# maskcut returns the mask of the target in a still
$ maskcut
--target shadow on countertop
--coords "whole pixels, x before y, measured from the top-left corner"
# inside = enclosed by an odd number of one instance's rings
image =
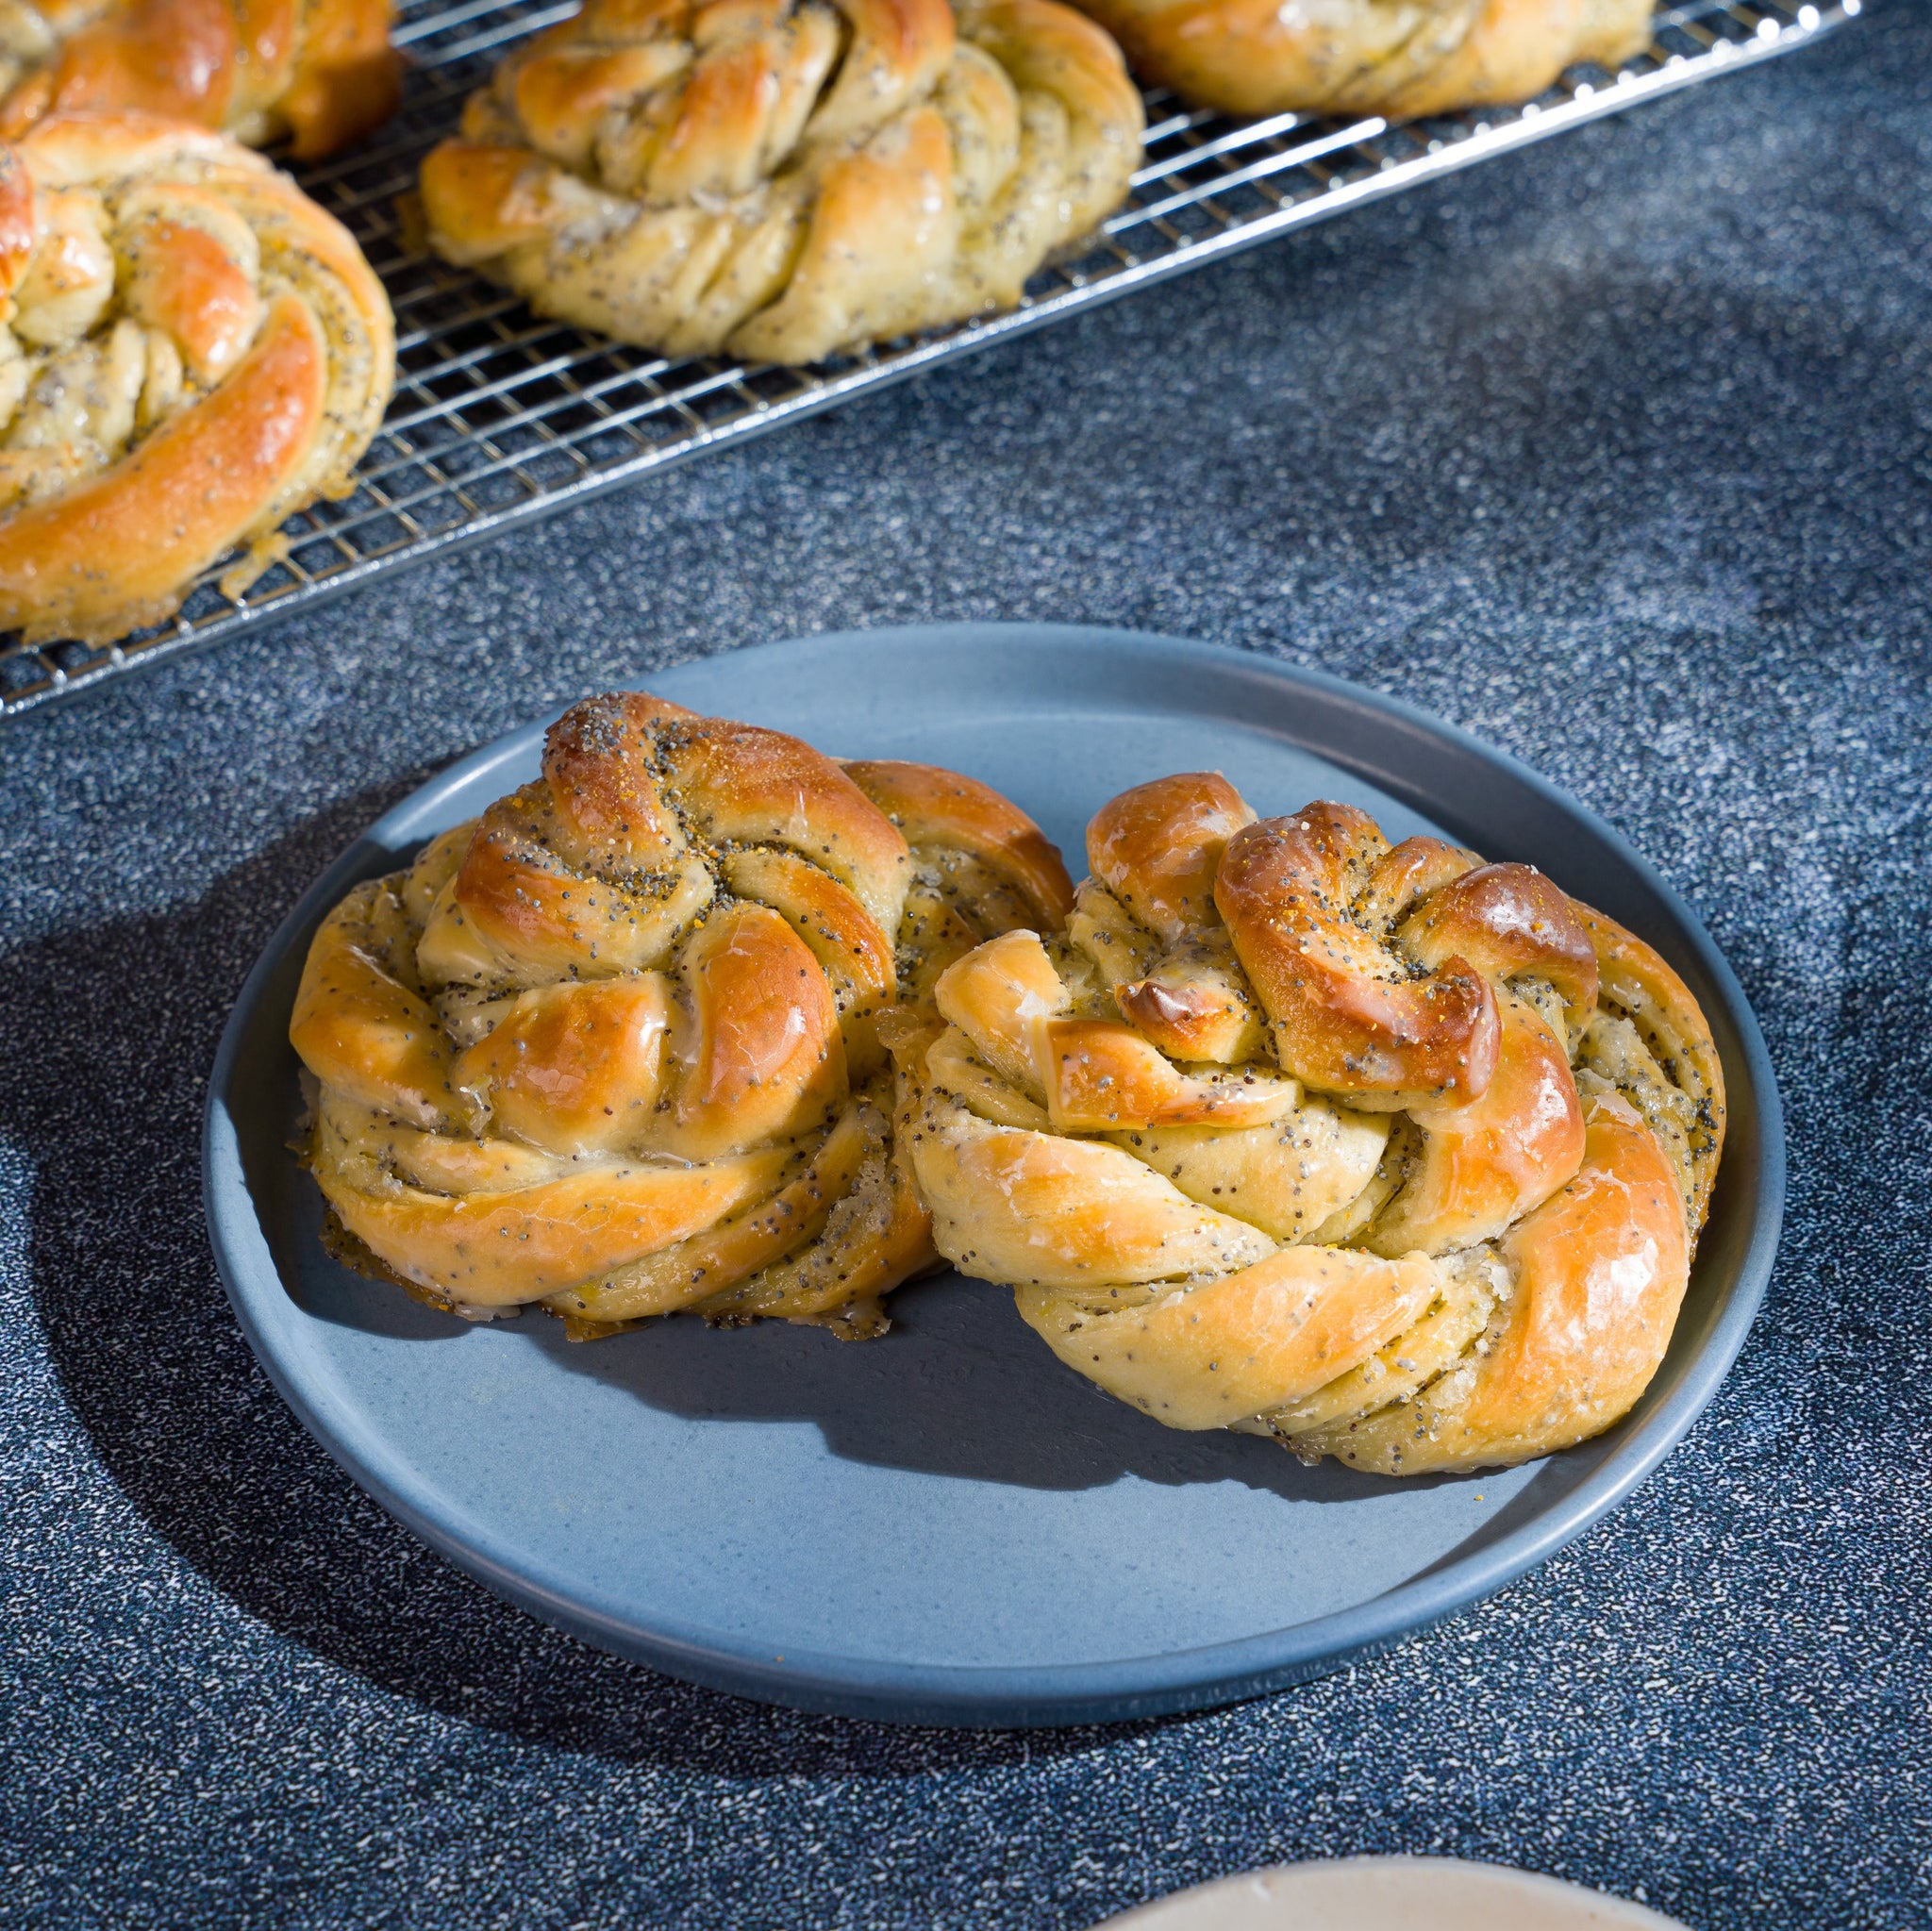
[[[300,877],[345,829],[368,823],[413,776],[342,804],[222,878],[201,903],[166,916],[117,921],[14,949],[4,959],[8,982],[53,988],[68,1024],[0,1035],[0,1134],[25,1148],[38,1170],[29,1223],[37,1308],[66,1395],[120,1491],[192,1566],[248,1613],[386,1690],[462,1720],[576,1752],[731,1774],[913,1775],[950,1766],[1037,1759],[1090,1747],[1096,1730],[1028,1734],[915,1730],[772,1709],[670,1679],[550,1628],[475,1584],[381,1511],[311,1440],[256,1364],[230,1312],[208,1249],[199,1179],[199,1132],[207,1075],[229,1002]],[[1068,1484],[1112,1479],[1137,1457],[1102,1429],[1077,1447]],[[1167,1431],[1124,1411],[1156,1439],[1155,1479],[1199,1479],[1187,1457],[1165,1458]],[[918,1434],[857,1445],[890,1459],[921,1454]],[[729,1409],[753,1385],[737,1376],[704,1397]],[[864,1353],[818,1333],[778,1335],[846,1355]],[[679,1399],[671,1384],[647,1374],[640,1397]],[[399,1318],[442,1321],[397,1296]],[[155,1150],[144,1165],[127,1165],[124,1150]]]

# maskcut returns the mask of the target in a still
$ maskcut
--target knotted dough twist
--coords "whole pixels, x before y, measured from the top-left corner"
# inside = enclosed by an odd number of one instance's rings
[[[391,0],[0,0],[0,139],[14,139],[48,113],[76,110],[142,111],[222,131],[253,146],[287,138],[296,158],[311,159],[332,152],[386,120],[399,100],[401,64],[389,44]]]
[[[862,1335],[882,1326],[881,1295],[934,1258],[894,1121],[893,1079],[874,1026],[881,1011],[917,998],[945,963],[1014,924],[1057,926],[1072,900],[1064,867],[1030,821],[983,785],[923,766],[834,763],[797,740],[632,693],[580,703],[548,732],[541,777],[429,843],[408,871],[358,886],[330,914],[311,944],[290,1034],[316,1086],[310,1165],[359,1265],[390,1273],[439,1306],[476,1318],[541,1302],[581,1338],[685,1307],[725,1321],[776,1315]]]
[[[0,154],[0,629],[22,627],[30,641],[68,637],[102,641],[169,614],[200,573],[234,544],[265,544],[283,519],[319,495],[345,493],[351,469],[379,424],[394,377],[393,325],[386,297],[348,233],[259,157],[215,134],[134,113],[52,116]]]
[[[1053,249],[1086,233],[1120,202],[1141,152],[1142,108],[1113,44],[1093,25],[1052,0],[966,0],[957,15],[944,0],[591,0],[578,14],[515,51],[465,108],[461,134],[426,158],[421,186],[431,244],[441,256],[505,281],[541,312],[675,356],[727,352],[741,358],[802,364],[837,350],[1017,304],[1026,279]]]
[[[936,1023],[906,1033],[896,1049],[918,1091],[913,1161],[941,1252],[966,1273],[1015,1287],[1022,1316],[1077,1371],[1174,1427],[1268,1432],[1307,1458],[1326,1455],[1387,1474],[1516,1462],[1598,1433],[1628,1410],[1657,1370],[1673,1329],[1723,1142],[1724,1080],[1708,1030],[1688,988],[1648,946],[1524,865],[1491,865],[1433,838],[1390,845],[1362,811],[1330,803],[1261,823],[1220,775],[1190,774],[1131,790],[1102,809],[1088,830],[1091,867],[1063,940],[1005,934],[949,968],[936,985]]]
[[[1566,66],[1590,60],[1614,70],[1642,51],[1651,39],[1652,0],[1076,0],[1119,41],[1136,73],[1208,107],[1242,116],[1300,112],[1407,119],[1527,100],[1546,91]]]

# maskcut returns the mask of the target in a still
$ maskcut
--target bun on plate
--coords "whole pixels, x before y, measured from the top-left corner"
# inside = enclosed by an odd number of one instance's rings
[[[313,1088],[309,1165],[336,1218],[341,1253],[447,1310],[478,1319],[541,1304],[584,1339],[687,1307],[725,1323],[770,1315],[866,1335],[884,1326],[882,1295],[936,1259],[901,1133],[905,1106],[878,1034],[882,1016],[920,998],[949,962],[1014,924],[1055,926],[1072,899],[1064,867],[1030,821],[984,785],[923,765],[836,762],[784,733],[697,715],[641,692],[579,703],[548,731],[541,776],[430,842],[408,869],[358,886],[326,918],[309,951],[290,1029]]]
[[[1138,787],[1107,805],[1088,828],[1089,877],[1063,936],[1007,932],[950,966],[935,985],[935,1014],[894,1046],[913,1107],[912,1163],[941,1252],[965,1273],[1013,1287],[1022,1314],[1069,1366],[1173,1427],[1266,1433],[1300,1454],[1395,1475],[1516,1462],[1598,1434],[1627,1411],[1654,1375],[1671,1338],[1723,1145],[1724,1084],[1710,1033],[1688,987],[1650,947],[1524,864],[1496,864],[1430,837],[1391,844],[1362,810],[1327,802],[1265,821],[1217,774],[1190,774]]]

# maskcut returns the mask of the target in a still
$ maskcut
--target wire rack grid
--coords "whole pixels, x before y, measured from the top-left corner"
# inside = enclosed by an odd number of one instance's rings
[[[397,203],[411,191],[422,154],[454,125],[464,95],[482,81],[504,46],[575,11],[575,0],[404,0],[396,38],[412,61],[404,110],[370,145],[298,175],[306,189],[352,229],[388,290],[398,320],[398,377],[393,403],[345,501],[318,504],[287,524],[288,556],[238,596],[221,590],[222,564],[208,572],[173,620],[106,647],[0,640],[0,715],[8,717],[268,620],[435,554],[552,512],[632,478],[811,413],[842,399],[1353,207],[1695,82],[1791,50],[1860,11],[1861,0],[1788,6],[1785,0],[1696,0],[1657,13],[1651,47],[1619,73],[1574,68],[1537,103],[1396,125],[1374,117],[1343,124],[1291,114],[1238,124],[1149,92],[1146,158],[1124,206],[1077,256],[1041,271],[1016,311],[905,340],[809,370],[746,366],[716,358],[672,360],[536,318],[517,298],[411,248]]]

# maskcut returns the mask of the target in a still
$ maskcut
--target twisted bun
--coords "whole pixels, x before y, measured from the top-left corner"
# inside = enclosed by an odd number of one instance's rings
[[[1542,92],[1572,63],[1591,61],[1614,69],[1639,54],[1651,40],[1651,0],[1315,0],[1315,5],[1281,6],[1278,0],[1076,0],[1119,41],[1136,73],[1206,106],[1241,116],[1294,112],[1415,118],[1474,107],[1524,101]]]
[[[884,1324],[879,1297],[932,1259],[926,1216],[912,1189],[877,1023],[909,988],[1017,917],[1048,924],[1071,888],[1030,822],[981,786],[917,766],[839,766],[784,734],[710,719],[637,692],[580,703],[548,732],[541,777],[428,845],[408,871],[359,886],[330,914],[311,946],[291,1023],[291,1040],[317,1085],[311,1166],[358,1262],[472,1317],[541,1302],[582,1338],[687,1307],[725,1321],[770,1315],[867,1333]],[[888,814],[908,800],[905,832]]]
[[[1696,1000],[1651,948],[1524,865],[1493,865],[1433,838],[1390,845],[1364,812],[1331,803],[1260,823],[1224,778],[1197,773],[1138,788],[1104,807],[1088,830],[1091,867],[1063,940],[1010,932],[955,963],[937,981],[934,1019],[896,1043],[919,1108],[913,1160],[941,1251],[965,1272],[1014,1287],[1022,1314],[1072,1367],[1172,1426],[1268,1432],[1298,1452],[1391,1474],[1518,1461],[1600,1433],[1636,1402],[1667,1348],[1723,1145],[1723,1073]]]
[[[513,53],[465,109],[461,134],[426,158],[421,186],[432,246],[453,263],[476,266],[513,288],[541,311],[665,353],[801,363],[843,348],[1016,304],[1025,281],[1051,250],[1085,233],[1119,203],[1141,155],[1141,104],[1107,36],[1055,0],[968,0],[958,14],[939,0],[590,0],[579,13]]]
[[[393,379],[393,326],[386,297],[347,232],[261,158],[218,135],[136,114],[51,116],[0,154],[0,625],[24,629],[30,641],[65,637],[102,641],[171,613],[198,574],[234,544],[265,543],[284,518],[319,495],[344,492],[352,467],[379,424]]]
[[[46,114],[77,110],[142,111],[221,131],[254,146],[287,138],[297,159],[323,157],[375,127],[393,111],[400,95],[400,61],[390,46],[391,0],[109,0],[105,7],[82,0],[9,0],[0,17],[0,139],[14,140]]]

